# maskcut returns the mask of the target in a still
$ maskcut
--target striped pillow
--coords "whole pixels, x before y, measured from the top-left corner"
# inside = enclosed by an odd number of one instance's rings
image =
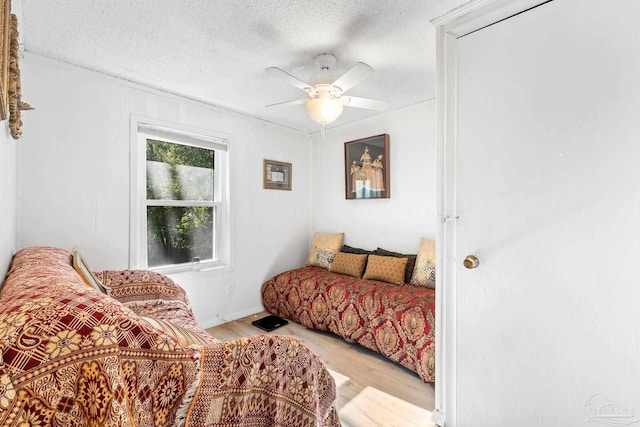
[[[206,340],[206,339],[191,331],[183,327],[177,325],[173,323],[155,318],[147,317],[142,317],[140,318],[168,334],[170,336],[176,339],[181,346],[189,346],[194,344],[199,345],[203,345],[212,344]]]

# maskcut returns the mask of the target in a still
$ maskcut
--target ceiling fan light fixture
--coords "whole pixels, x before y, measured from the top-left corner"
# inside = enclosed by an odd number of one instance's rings
[[[343,111],[344,106],[340,100],[333,97],[327,92],[320,92],[316,98],[309,99],[305,104],[306,109],[309,115],[315,122],[328,124],[335,121],[340,116]]]
[[[362,62],[356,64],[331,83],[327,82],[336,63],[336,57],[329,53],[323,53],[315,56],[315,62],[320,67],[321,75],[317,79],[315,84],[310,84],[303,81],[285,71],[275,67],[269,67],[265,69],[269,74],[274,74],[284,78],[291,84],[307,93],[308,98],[267,105],[267,107],[279,105],[291,105],[304,104],[308,114],[313,120],[321,124],[322,132],[324,136],[325,125],[333,122],[343,113],[344,106],[383,111],[388,106],[386,102],[365,98],[345,96],[343,94],[366,77],[375,71],[372,67]]]

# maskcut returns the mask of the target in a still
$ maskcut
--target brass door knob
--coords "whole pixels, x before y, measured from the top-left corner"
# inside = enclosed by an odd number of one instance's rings
[[[464,259],[463,263],[464,267],[468,269],[473,269],[478,267],[480,262],[478,258],[474,255],[469,255]]]

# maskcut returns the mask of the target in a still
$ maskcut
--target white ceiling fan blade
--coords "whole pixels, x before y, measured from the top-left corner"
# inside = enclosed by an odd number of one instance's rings
[[[304,104],[306,103],[308,99],[298,99],[300,100],[287,101],[271,104],[265,106],[265,107],[282,106],[290,106]]]
[[[340,99],[342,103],[346,106],[360,108],[364,109],[377,110],[381,111],[386,109],[388,106],[388,101],[383,101],[365,98],[349,96],[342,96]]]
[[[276,67],[269,67],[264,70],[271,75],[276,76],[282,78],[284,77],[289,83],[300,89],[308,92],[313,86],[303,81],[281,69]]]
[[[350,89],[366,77],[374,72],[374,69],[370,66],[362,62],[359,62],[346,72],[333,83],[333,86],[337,86],[341,89],[343,93]]]

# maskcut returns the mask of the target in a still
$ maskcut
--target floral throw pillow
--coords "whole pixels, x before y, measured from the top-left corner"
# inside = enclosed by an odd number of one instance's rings
[[[316,232],[314,236],[310,249],[307,261],[307,265],[320,267],[328,269],[333,261],[336,254],[340,249],[342,245],[344,233],[336,233]]]
[[[435,289],[436,271],[436,258],[435,241],[423,237],[419,248],[413,273],[410,284]]]

